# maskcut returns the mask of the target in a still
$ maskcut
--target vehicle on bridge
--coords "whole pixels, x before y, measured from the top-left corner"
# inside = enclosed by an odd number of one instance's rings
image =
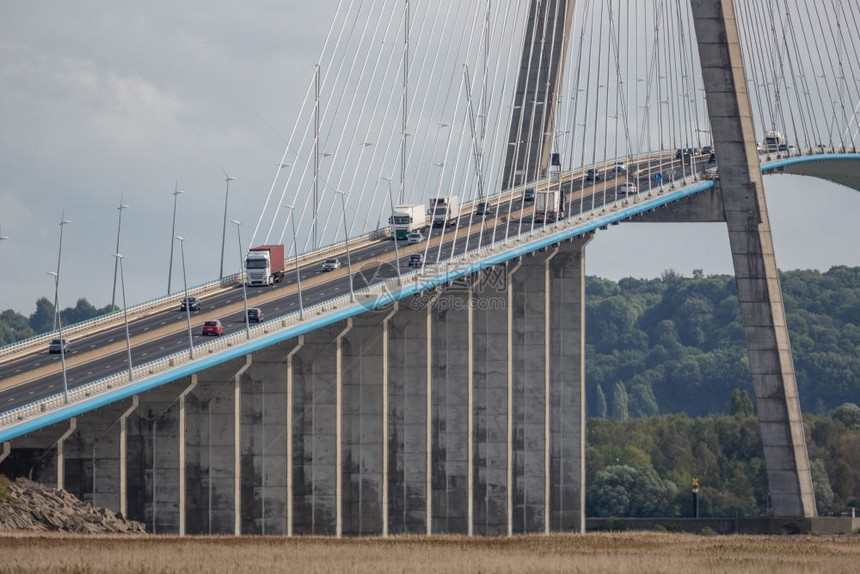
[[[391,226],[392,237],[398,240],[407,239],[410,234],[427,228],[427,211],[423,204],[403,204],[394,206],[392,216],[388,219]]]
[[[246,318],[248,323],[259,323],[263,321],[263,313],[261,309],[256,307],[252,307],[247,309],[247,316]]]
[[[638,188],[636,184],[632,182],[628,181],[621,184],[617,189],[618,193],[626,195],[635,194],[638,192]]]
[[[564,217],[563,200],[560,190],[556,189],[541,190],[536,194],[535,209],[535,222],[554,222]]]
[[[208,320],[203,324],[201,335],[204,336],[222,336],[224,333],[224,328],[222,324],[219,320]]]
[[[49,354],[58,354],[62,353],[64,354],[69,352],[69,343],[67,339],[63,338],[64,339],[54,339],[50,342],[49,347]]]
[[[534,201],[535,197],[535,190],[532,188],[528,188],[524,190],[523,197],[523,202],[529,202]]]
[[[495,207],[489,202],[483,201],[479,202],[476,208],[476,215],[483,216],[487,217],[495,215]]]
[[[186,309],[193,311],[200,311],[200,301],[195,297],[187,297],[183,298],[180,304],[180,311],[186,311]]]
[[[462,212],[459,196],[449,196],[451,197],[432,198],[430,201],[430,211],[432,214],[434,227],[443,227],[452,224],[461,216]]]
[[[604,175],[596,169],[587,169],[585,180],[588,181],[601,181],[604,179]]]
[[[410,256],[408,263],[408,267],[413,268],[418,268],[422,267],[423,261],[423,254],[419,253],[415,253]]]
[[[253,246],[249,251],[245,259],[246,280],[247,286],[268,286],[282,281],[284,276],[285,261],[284,256],[284,246],[280,244]]]
[[[322,271],[327,272],[333,271],[339,269],[341,266],[341,262],[336,258],[330,258],[325,260],[322,267]]]
[[[781,132],[774,130],[770,130],[765,133],[765,137],[762,143],[763,150],[766,152],[775,152],[788,150],[787,140]]]
[[[412,245],[420,243],[424,241],[424,236],[420,233],[416,232],[409,235],[407,239],[407,244]]]

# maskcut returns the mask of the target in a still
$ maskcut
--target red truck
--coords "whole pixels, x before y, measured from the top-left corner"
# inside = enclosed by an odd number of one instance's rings
[[[284,246],[280,244],[272,244],[253,247],[248,252],[245,262],[246,281],[248,286],[255,286],[260,285],[265,286],[282,281],[284,276]]]

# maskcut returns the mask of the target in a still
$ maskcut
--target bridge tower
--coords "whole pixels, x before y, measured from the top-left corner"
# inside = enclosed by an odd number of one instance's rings
[[[505,165],[502,175],[502,190],[530,181],[535,181],[546,168],[554,139],[553,129],[568,48],[568,43],[573,23],[575,0],[531,0],[511,118]]]
[[[732,0],[691,0],[707,103],[715,148],[720,152],[720,179],[716,190],[722,202],[722,213],[716,214],[727,224],[749,361],[759,418],[773,512],[777,516],[814,517],[816,510],[792,355],[756,144],[753,118],[746,78],[739,31]]]

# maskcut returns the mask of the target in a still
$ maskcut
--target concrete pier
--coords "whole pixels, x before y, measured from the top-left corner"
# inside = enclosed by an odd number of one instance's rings
[[[11,476],[30,473],[39,481],[61,485],[85,500],[123,512],[160,534],[376,536],[443,533],[486,535],[582,530],[583,518],[584,242],[565,243],[403,300],[391,308],[368,312],[239,358],[5,444],[0,470]]]

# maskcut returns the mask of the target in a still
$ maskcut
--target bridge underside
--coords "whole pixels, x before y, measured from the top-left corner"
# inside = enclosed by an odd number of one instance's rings
[[[812,177],[822,179],[860,191],[860,161],[854,160],[824,160],[792,163],[784,168],[778,169],[774,172]]]
[[[146,523],[151,533],[377,535],[404,533],[452,533],[485,535],[584,530],[584,240],[577,240],[485,271],[422,297],[402,300],[397,308],[360,315],[51,427],[11,440],[11,452],[0,465],[0,472],[62,487],[80,497]]]

